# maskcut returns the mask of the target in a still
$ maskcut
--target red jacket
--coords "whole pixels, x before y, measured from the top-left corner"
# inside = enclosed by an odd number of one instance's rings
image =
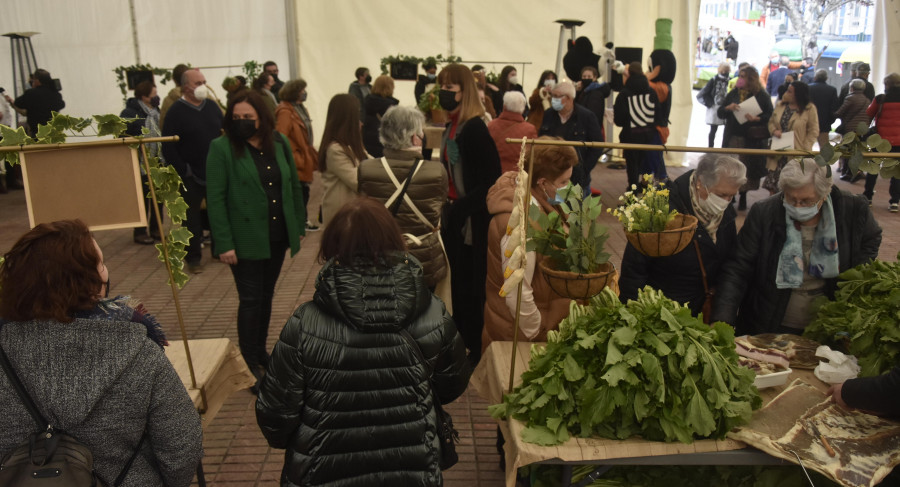
[[[500,158],[502,172],[512,171],[517,169],[517,164],[521,148],[520,144],[507,144],[505,138],[521,138],[526,137],[530,139],[537,138],[537,130],[533,125],[525,121],[521,114],[517,114],[505,110],[495,119],[488,124],[488,130],[496,145]]]
[[[891,142],[894,147],[900,146],[900,93],[892,93],[877,96],[869,106],[867,110],[867,114],[871,119],[877,116],[876,123],[876,127],[879,135],[883,138]],[[880,115],[878,112],[880,106],[882,106]]]

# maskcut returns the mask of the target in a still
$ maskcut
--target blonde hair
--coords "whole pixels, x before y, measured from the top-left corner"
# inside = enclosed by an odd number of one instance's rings
[[[453,84],[459,85],[461,97],[458,123],[463,123],[473,118],[479,118],[483,117],[485,113],[485,109],[481,101],[475,82],[475,78],[469,68],[461,64],[450,64],[443,68],[438,76],[438,85]]]
[[[394,89],[394,80],[388,75],[382,75],[375,79],[372,90],[372,93],[383,97],[389,97],[393,95]]]

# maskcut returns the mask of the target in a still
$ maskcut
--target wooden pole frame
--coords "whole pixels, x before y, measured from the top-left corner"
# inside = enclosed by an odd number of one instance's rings
[[[75,143],[38,144],[0,147],[0,154],[8,152],[22,152],[48,150],[76,149],[81,147],[127,145],[139,145],[143,159],[143,165],[146,173],[156,222],[160,235],[165,235],[163,226],[162,217],[159,213],[155,186],[150,175],[150,168],[145,144],[150,143],[178,142],[178,135],[170,137],[138,138],[131,137]],[[176,284],[175,283],[167,247],[163,241],[161,247],[172,293],[183,343],[184,344],[191,383],[191,388],[200,390],[201,404],[198,409],[200,413],[204,413],[208,408],[205,388],[198,388],[185,326]]]
[[[733,148],[718,148],[638,144],[602,142],[588,142],[553,140],[528,140],[528,144],[599,148],[604,148],[628,150],[678,152],[715,153],[733,155],[761,155],[778,157],[782,156],[805,157],[813,157],[820,153],[816,151],[788,150],[751,149]],[[862,152],[862,156],[867,159],[880,158],[895,159],[900,158],[900,154],[896,153]],[[523,139],[506,138],[506,143],[522,143]]]

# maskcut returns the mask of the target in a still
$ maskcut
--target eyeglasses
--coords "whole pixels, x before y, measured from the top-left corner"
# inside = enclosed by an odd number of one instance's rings
[[[790,205],[797,208],[803,208],[817,206],[820,201],[819,199],[810,199],[798,200],[785,196],[783,200]]]

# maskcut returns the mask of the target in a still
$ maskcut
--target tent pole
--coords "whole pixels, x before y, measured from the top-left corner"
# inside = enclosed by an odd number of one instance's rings
[[[454,25],[453,4],[453,0],[447,0],[447,25],[448,47],[448,56],[454,56],[455,52],[454,39]]]
[[[129,0],[129,9],[131,24],[132,35],[132,39],[135,56],[136,64],[139,65],[141,64],[141,58],[138,35],[136,16],[135,11],[134,0]]]
[[[295,79],[299,78],[300,68],[299,36],[297,26],[297,15],[296,0],[284,0],[288,55],[289,62],[288,65],[290,79]]]

